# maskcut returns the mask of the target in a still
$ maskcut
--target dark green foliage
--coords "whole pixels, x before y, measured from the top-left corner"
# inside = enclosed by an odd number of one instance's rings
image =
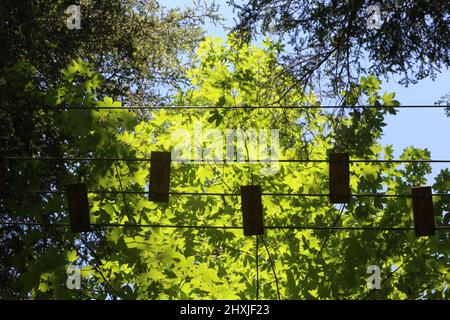
[[[284,40],[290,46],[289,54],[285,55],[287,70],[297,75],[301,80],[301,84],[316,85],[319,72],[329,79],[334,93],[338,92],[361,74],[370,73],[380,76],[389,76],[396,73],[402,76],[401,83],[406,84],[427,77],[434,78],[439,71],[450,66],[450,30],[448,24],[450,5],[448,1],[415,0],[411,1],[374,1],[362,0],[340,1],[274,0],[251,0],[241,1],[229,0],[237,10],[239,17],[236,28],[248,38],[261,34],[271,34]],[[367,27],[369,5],[378,5],[382,13],[382,21],[381,28],[372,30]],[[368,64],[363,63],[367,58]]]

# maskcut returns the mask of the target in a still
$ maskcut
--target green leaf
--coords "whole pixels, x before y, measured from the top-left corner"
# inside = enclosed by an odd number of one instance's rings
[[[77,251],[75,250],[68,250],[67,253],[67,258],[69,262],[73,262],[77,260],[78,258]]]

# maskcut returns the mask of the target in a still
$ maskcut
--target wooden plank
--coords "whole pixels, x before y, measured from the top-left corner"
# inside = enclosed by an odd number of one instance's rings
[[[411,188],[412,202],[416,237],[431,236],[435,234],[435,222],[433,210],[432,193],[432,188],[428,186],[426,187],[415,187]]]
[[[157,202],[168,202],[169,200],[170,177],[171,157],[171,152],[152,152],[151,155],[150,178],[149,185],[149,200]]]
[[[262,211],[261,186],[241,186],[241,201],[243,216],[243,228],[245,236],[262,235],[264,234],[263,217]]]
[[[88,199],[87,192],[87,188],[86,184],[82,183],[75,184],[71,184],[67,185],[67,198],[69,211],[70,223],[71,230],[73,233],[88,232],[90,231],[90,220]]]
[[[329,156],[329,181],[330,203],[349,203],[350,199],[350,185],[349,162],[349,154],[345,153],[331,153]]]

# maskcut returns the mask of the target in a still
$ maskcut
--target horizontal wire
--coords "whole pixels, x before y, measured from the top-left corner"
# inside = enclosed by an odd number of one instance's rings
[[[161,195],[170,195],[181,196],[185,195],[192,196],[241,196],[241,193],[220,193],[182,192],[170,192],[166,193],[162,192],[156,194]],[[288,196],[311,197],[328,197],[332,194],[298,193],[261,193],[262,196]],[[87,191],[88,194],[141,194],[145,195],[149,194],[149,191],[131,191],[123,190],[125,191],[115,190],[93,190],[91,191]],[[68,191],[54,190],[4,190],[3,193],[21,193],[44,194],[63,194]],[[397,198],[409,198],[413,196],[410,194],[350,194],[350,197],[378,197],[382,198],[386,197]],[[431,196],[442,197],[450,197],[450,193],[436,193]]]
[[[162,105],[158,106],[132,106],[128,107],[122,106],[97,106],[89,108],[84,107],[70,106],[62,107],[46,106],[34,107],[31,109],[46,110],[122,110],[150,110],[171,109],[175,110],[186,109],[191,109],[200,110],[204,109],[208,110],[213,109],[351,109],[355,108],[378,109],[384,108],[409,109],[416,109],[421,108],[425,109],[438,108],[447,108],[450,106],[438,105],[403,105],[399,106],[385,105],[381,106],[367,105],[349,106],[351,105],[325,105],[321,106],[317,105],[310,106],[306,105],[297,105],[275,106],[268,105],[266,106],[181,106]],[[6,107],[0,107],[0,109],[6,109]]]
[[[129,158],[125,157],[115,158],[100,158],[78,157],[32,157],[10,156],[4,156],[3,159],[8,160],[19,160],[42,161],[112,161],[135,162],[162,162],[149,158]],[[285,163],[322,163],[335,162],[340,163],[343,161],[334,161],[323,159],[281,159],[273,160],[269,159],[255,160],[233,160],[195,159],[174,159],[170,161],[184,163],[188,162],[201,163],[222,163],[220,162],[229,163],[263,162],[272,163],[276,162]],[[450,163],[450,160],[440,160],[442,159],[431,160],[395,159],[390,160],[368,159],[354,159],[349,161],[349,163]]]
[[[245,228],[242,226],[223,226],[201,225],[176,225],[154,224],[131,224],[109,223],[95,223],[89,225],[95,227],[118,227],[141,228],[163,228],[196,229],[231,229],[240,230]],[[264,226],[265,229],[295,229],[300,230],[304,229],[319,230],[340,230],[344,231],[349,230],[358,230],[381,231],[411,231],[416,229],[413,227],[367,227],[323,226]],[[0,225],[13,225],[36,226],[56,226],[69,227],[71,223],[44,223],[22,222],[6,222],[0,221]],[[439,225],[434,228],[437,230],[450,230],[450,225]],[[85,224],[76,224],[76,226],[88,226]]]

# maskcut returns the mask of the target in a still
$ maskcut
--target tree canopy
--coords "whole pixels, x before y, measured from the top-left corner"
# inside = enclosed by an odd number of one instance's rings
[[[101,89],[103,93],[130,105],[139,105],[166,102],[167,92],[182,85],[184,80],[184,67],[198,44],[204,37],[203,23],[207,20],[217,22],[221,19],[216,13],[216,6],[199,1],[195,6],[183,9],[167,9],[155,0],[123,0],[101,1],[89,0],[80,2],[81,20],[80,29],[69,29],[65,24],[70,15],[65,11],[74,1],[26,1],[4,0],[0,5],[0,14],[2,25],[0,32],[2,43],[0,50],[0,66],[5,67],[15,64],[18,58],[25,59],[37,69],[36,77],[38,77],[41,85],[50,85],[59,79],[60,71],[72,61],[81,57],[91,63],[92,68],[106,79]]]
[[[448,23],[450,4],[446,1],[429,1],[425,0],[403,1],[365,1],[361,0],[345,1],[269,0],[251,0],[245,1],[229,0],[238,13],[238,22],[235,28],[248,39],[261,34],[274,36],[284,41],[290,49],[284,57],[287,72],[291,72],[298,76],[298,84],[307,87],[311,85],[318,87],[318,81],[326,82],[321,86],[332,85],[328,90],[335,94],[354,81],[362,74],[372,73],[378,77],[400,75],[400,83],[407,84],[428,77],[434,78],[442,69],[448,69],[450,62],[450,35]],[[380,29],[368,28],[368,21],[373,16],[369,9],[370,5],[379,7],[381,15]]]
[[[150,161],[13,160],[6,159],[8,192],[3,194],[1,205],[3,220],[36,224],[2,226],[0,295],[4,298],[82,299],[234,299],[322,299],[449,298],[449,232],[439,232],[433,237],[417,239],[411,230],[319,229],[266,229],[264,237],[244,237],[242,230],[215,228],[184,228],[179,226],[242,226],[242,215],[238,193],[241,185],[259,184],[265,193],[328,193],[328,169],[326,163],[315,162],[279,163],[269,175],[265,163],[173,163],[170,182],[172,194],[167,205],[147,200]],[[102,86],[107,84],[87,60],[74,60],[63,70],[55,84],[41,88],[35,68],[23,60],[3,70],[9,93],[16,99],[34,99],[24,118],[23,110],[12,108],[1,114],[13,124],[20,123],[25,131],[32,133],[26,149],[14,148],[15,140],[5,139],[1,145],[32,157],[149,158],[152,151],[172,151],[179,145],[190,141],[186,159],[191,159],[203,149],[203,155],[213,142],[208,132],[224,132],[228,129],[279,130],[279,159],[326,159],[329,151],[346,151],[355,159],[393,159],[393,146],[379,143],[387,114],[395,115],[398,104],[393,93],[380,92],[380,81],[373,75],[364,76],[353,82],[343,96],[351,102],[379,106],[334,113],[322,108],[262,109],[257,106],[301,103],[320,106],[313,92],[306,94],[292,85],[298,80],[277,63],[282,52],[278,44],[267,39],[262,47],[242,43],[239,37],[232,35],[226,40],[208,38],[200,44],[186,75],[189,83],[172,97],[175,106],[214,106],[218,109],[153,109],[144,120],[123,106],[119,101],[102,93]],[[411,199],[393,197],[355,198],[346,206],[331,205],[326,197],[278,196],[263,196],[265,226],[322,226],[399,228],[412,226]],[[411,186],[424,184],[431,169],[428,163],[352,163],[350,186],[354,194],[385,192],[389,194],[407,194]],[[64,224],[69,222],[65,195],[57,192],[74,181],[88,184],[91,221],[97,225],[89,234],[73,234]],[[436,223],[449,225],[450,197],[434,197]],[[369,265],[380,265],[385,280],[380,290],[372,291],[365,285]],[[81,268],[83,291],[69,290],[66,285],[68,264]],[[437,177],[433,187],[436,192],[448,194],[450,171],[446,168]],[[430,151],[411,146],[404,150],[401,159],[430,159]],[[46,132],[40,131],[40,119],[51,126],[59,140],[52,145]],[[252,159],[254,145],[244,143],[245,160]],[[14,125],[1,133],[3,138],[18,128]],[[183,129],[191,135],[187,139],[176,135]],[[211,193],[220,195],[192,195],[188,193]],[[195,125],[201,125],[203,132],[194,131]],[[221,144],[219,150],[224,152],[228,145]],[[54,192],[28,192],[31,190],[45,190]],[[4,107],[12,104],[5,99]]]

